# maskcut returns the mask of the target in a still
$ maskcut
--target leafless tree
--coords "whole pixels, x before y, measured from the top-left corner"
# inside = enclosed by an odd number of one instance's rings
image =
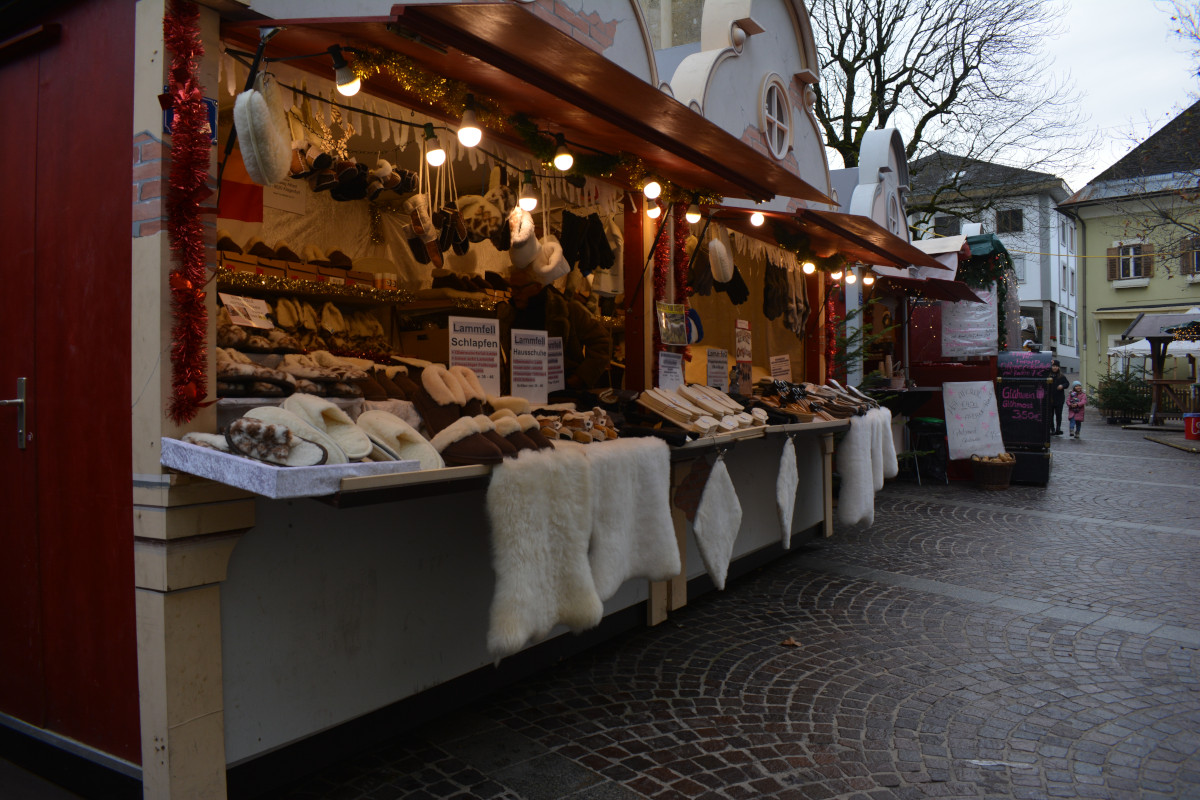
[[[1172,21],[1176,26],[1176,35],[1184,41],[1191,50],[1192,57],[1196,63],[1196,76],[1200,78],[1200,3],[1196,0],[1158,0],[1170,11]]]
[[[1068,80],[1055,75],[1046,45],[1057,32],[1063,0],[812,0],[808,3],[821,63],[821,80],[815,109],[829,146],[839,151],[847,167],[856,165],[863,134],[874,128],[896,127],[905,138],[910,161],[935,153],[947,153],[975,160],[1054,174],[1068,172],[1081,162],[1092,143],[1082,140],[1079,98]],[[909,210],[934,210],[939,204],[935,196],[929,208]],[[946,202],[961,208],[962,196]]]

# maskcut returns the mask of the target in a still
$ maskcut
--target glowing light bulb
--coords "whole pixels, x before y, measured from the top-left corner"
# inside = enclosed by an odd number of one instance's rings
[[[333,45],[328,48],[335,72],[335,84],[338,92],[345,96],[352,96],[358,93],[361,87],[361,81],[355,74],[346,61],[339,45]]]
[[[852,272],[848,272],[845,276],[845,280],[847,284],[854,284],[857,280],[857,275]]]
[[[692,202],[685,213],[685,218],[688,223],[696,223],[701,219],[701,214],[697,204]]]
[[[428,164],[435,167],[440,166],[446,161],[446,153],[442,148],[436,134],[432,123],[425,123],[424,127],[424,131],[426,150],[425,157]]]
[[[661,207],[656,203],[651,203],[647,205],[646,214],[651,219],[657,219],[661,214]]]
[[[532,171],[526,169],[518,200],[518,205],[526,211],[531,212],[537,207],[538,200],[533,182]]]
[[[656,199],[660,196],[662,187],[656,180],[652,180],[645,184],[643,190],[644,196],[648,199],[652,200]]]
[[[339,76],[337,84],[337,88],[338,92],[347,97],[356,95],[360,91],[361,85],[361,80],[357,77],[352,77],[344,83]]]
[[[564,138],[562,134],[556,134],[557,147],[553,162],[555,167],[560,171],[569,171],[573,165],[573,155],[566,146]]]
[[[760,212],[756,211],[751,214],[750,218],[750,222],[753,226],[757,227],[762,226],[765,220],[764,215]]]
[[[867,273],[869,274],[864,275],[862,280],[864,285],[868,286],[872,285],[875,281],[875,276],[871,273]]]
[[[802,271],[806,274],[812,274],[815,272],[816,268],[815,264],[810,261],[805,261],[801,266]]]
[[[842,271],[838,271],[832,272],[830,276],[832,280],[837,281],[841,279],[843,275]]]
[[[475,147],[481,142],[482,136],[482,132],[478,125],[476,115],[472,107],[469,104],[463,114],[459,129],[457,134],[459,142],[465,147]]]

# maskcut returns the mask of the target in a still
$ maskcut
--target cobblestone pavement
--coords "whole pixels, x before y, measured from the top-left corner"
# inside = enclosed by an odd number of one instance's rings
[[[892,483],[878,496],[875,524],[868,530],[842,530],[698,599],[657,628],[635,631],[403,737],[390,745],[307,778],[279,796],[294,798],[676,798],[1200,798],[1200,457],[1088,420],[1082,440],[1055,437],[1051,484],[989,493],[965,484]]]

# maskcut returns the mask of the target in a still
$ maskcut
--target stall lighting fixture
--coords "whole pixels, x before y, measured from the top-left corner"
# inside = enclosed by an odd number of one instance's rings
[[[863,276],[862,282],[866,286],[871,286],[875,281],[875,277],[872,273],[868,273]]]
[[[846,273],[845,278],[845,282],[849,285],[854,284],[857,280],[857,275],[851,271]]]
[[[523,182],[521,186],[518,200],[518,204],[524,211],[531,212],[537,208],[538,200],[534,184],[532,170],[525,170],[524,175]]]
[[[425,156],[427,163],[431,166],[437,167],[443,165],[446,160],[446,154],[439,141],[432,122],[424,125],[426,152]]]
[[[832,280],[836,281],[841,280],[842,276],[843,276],[843,272],[839,270],[831,273],[830,276]]]
[[[478,145],[482,138],[482,132],[478,124],[474,108],[474,95],[468,94],[466,98],[466,103],[457,134],[459,142],[465,147],[472,148]]]
[[[816,265],[811,261],[806,261],[802,263],[801,268],[804,274],[808,274],[810,275],[814,273],[816,269]]]
[[[692,202],[685,213],[685,218],[687,222],[693,224],[698,222],[701,218],[701,214],[697,203]]]
[[[337,91],[347,97],[356,95],[361,87],[361,81],[348,64],[339,45],[332,45],[327,49],[332,59],[335,75],[335,80]]]
[[[655,180],[651,180],[643,186],[643,193],[646,198],[650,200],[655,200],[660,196],[662,188],[660,183]]]
[[[557,147],[555,155],[553,159],[554,166],[560,171],[566,172],[572,168],[574,159],[572,154],[565,144],[564,136],[560,133],[555,135]]]
[[[653,201],[647,204],[646,213],[650,219],[658,219],[662,210],[660,205],[656,202]]]
[[[750,223],[755,227],[759,227],[764,224],[765,218],[761,212],[755,211],[750,216]]]

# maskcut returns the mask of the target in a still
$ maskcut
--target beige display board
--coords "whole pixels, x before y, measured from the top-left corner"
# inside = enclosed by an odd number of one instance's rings
[[[969,458],[973,455],[994,456],[1006,451],[1001,436],[995,393],[992,383],[987,381],[947,382],[943,384],[943,398],[950,460]]]

